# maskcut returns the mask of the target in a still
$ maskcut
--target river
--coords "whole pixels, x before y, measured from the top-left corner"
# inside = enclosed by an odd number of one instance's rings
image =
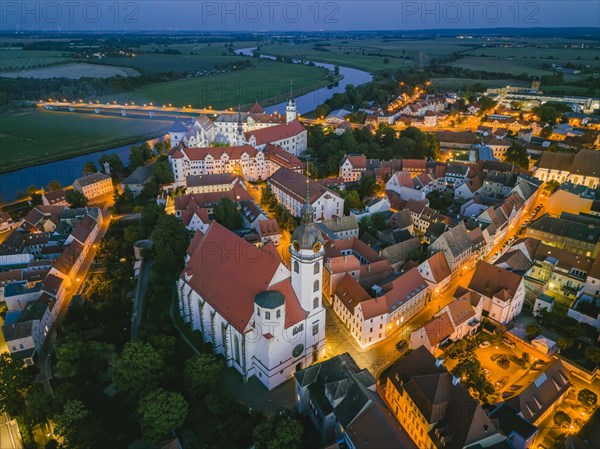
[[[18,192],[25,192],[29,186],[34,185],[44,188],[50,181],[57,180],[62,186],[71,185],[74,180],[81,176],[83,168],[86,162],[91,161],[97,162],[105,154],[117,153],[126,164],[130,147],[143,143],[139,142],[123,146],[38,165],[6,173],[0,174],[0,196],[5,203],[15,200]],[[339,72],[343,77],[336,86],[320,88],[296,98],[297,109],[299,113],[303,114],[313,111],[318,106],[335,94],[344,92],[348,84],[361,85],[371,81],[372,77],[369,73],[356,69],[339,66]],[[287,102],[283,102],[264,108],[269,113],[276,111],[283,113]],[[251,56],[256,47],[238,49],[235,53],[247,56]],[[315,65],[333,71],[335,66],[331,64],[314,62]],[[271,59],[276,59],[268,55],[261,55],[262,58]],[[154,139],[148,142],[152,144],[159,139]]]

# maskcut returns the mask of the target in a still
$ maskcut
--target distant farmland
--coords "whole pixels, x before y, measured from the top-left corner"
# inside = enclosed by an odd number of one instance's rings
[[[139,72],[131,68],[81,63],[71,63],[69,64],[63,64],[50,67],[41,68],[11,72],[2,72],[0,76],[8,78],[28,78],[41,79],[62,78],[79,79],[83,77],[96,78],[109,78],[115,76],[120,76],[124,77],[133,76],[139,76]]]

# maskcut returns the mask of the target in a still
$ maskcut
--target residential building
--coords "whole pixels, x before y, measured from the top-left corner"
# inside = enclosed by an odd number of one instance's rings
[[[414,349],[424,346],[434,355],[441,355],[440,346],[452,341],[454,341],[474,335],[477,331],[481,322],[483,307],[483,300],[480,294],[460,288],[455,292],[455,298],[445,307],[436,313],[433,318],[426,323],[420,328],[411,333],[409,339],[411,348]]]
[[[526,235],[542,241],[546,244],[577,254],[589,257],[595,258],[600,250],[600,229],[599,220],[591,216],[585,216],[569,214],[563,214],[559,217],[553,217],[547,214],[530,224],[525,230]]]
[[[595,150],[587,149],[582,149],[575,153],[564,153],[544,152],[533,168],[535,177],[543,181],[555,181],[562,183],[567,181],[572,183],[586,186],[594,189],[600,185],[600,152]]]
[[[237,184],[245,188],[245,183],[241,176],[230,173],[220,173],[218,174],[194,175],[190,175],[186,177],[186,189],[187,193],[196,194],[212,192],[222,192],[231,190]]]
[[[531,384],[517,394],[505,400],[505,403],[517,410],[519,415],[528,422],[536,426],[542,422],[545,417],[549,416],[561,399],[569,390],[572,384],[569,379],[568,373],[561,360],[555,358],[548,367],[542,372],[538,376]]]
[[[389,332],[403,324],[418,313],[425,306],[428,296],[427,284],[415,267],[407,272],[394,274],[380,283],[372,285],[371,289],[374,297],[365,294],[366,292],[351,275],[346,274],[336,289],[333,295],[333,309],[346,325],[358,344],[362,347],[367,347],[386,338]]]
[[[328,237],[336,240],[341,239],[347,239],[358,238],[359,234],[359,228],[357,220],[352,214],[348,216],[338,217],[320,222],[318,226]]]
[[[295,398],[296,408],[301,415],[308,415],[321,437],[321,445],[342,444],[349,448],[360,449],[380,448],[417,449],[404,430],[398,427],[390,412],[376,392],[376,381],[366,369],[360,369],[347,352],[306,368],[295,373]]]
[[[42,195],[42,204],[49,206],[69,206],[66,197],[66,192],[62,189],[58,189],[60,190],[56,190],[49,192],[44,192]]]
[[[113,193],[113,186],[112,179],[110,176],[100,172],[96,172],[77,179],[73,183],[73,189],[80,192],[89,200],[93,200],[101,196],[111,194]]]
[[[446,259],[445,253],[442,251],[433,254],[418,266],[417,268],[422,277],[427,281],[430,291],[437,294],[444,290],[449,286],[451,279],[451,270]]]
[[[344,156],[339,166],[339,176],[342,177],[344,182],[356,182],[360,180],[365,171],[367,167],[367,160],[365,155],[361,154],[350,154]]]
[[[461,384],[460,379],[453,377],[443,365],[441,360],[436,358],[424,347],[420,347],[401,358],[387,370],[381,380],[384,390],[384,400],[400,424],[419,448],[436,449],[457,449],[481,447],[491,447],[505,439],[485,412],[477,400],[471,397],[467,389]]]
[[[448,265],[452,272],[452,276],[455,277],[461,268],[466,267],[471,260],[473,245],[464,222],[461,223],[445,232],[429,246],[429,252],[437,252],[441,251],[445,254]]]
[[[293,215],[297,217],[301,215],[301,210],[308,196],[308,200],[314,211],[316,221],[328,220],[343,216],[344,206],[344,199],[337,193],[327,188],[321,184],[299,173],[291,171],[285,168],[281,168],[268,179],[268,183],[281,205],[287,208]]]
[[[135,197],[141,194],[146,184],[150,182],[154,177],[153,171],[154,164],[148,164],[136,168],[133,173],[126,178],[122,183],[123,189],[127,189],[132,192]]]
[[[533,444],[538,432],[538,428],[529,422],[521,416],[519,411],[505,403],[501,403],[493,410],[489,413],[489,417],[499,430],[507,439],[512,449],[527,449]]]
[[[483,261],[479,261],[468,288],[480,294],[483,298],[483,308],[488,314],[489,318],[501,324],[505,324],[512,320],[521,312],[525,297],[525,290],[523,278],[517,274],[506,270]]]
[[[269,242],[273,242],[273,244],[277,246],[280,244],[281,234],[280,228],[278,223],[276,219],[266,219],[258,221],[258,232],[260,237],[263,244],[267,244]]]

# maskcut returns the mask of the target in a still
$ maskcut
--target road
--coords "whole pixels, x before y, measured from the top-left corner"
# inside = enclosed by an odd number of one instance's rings
[[[131,330],[131,340],[138,339],[139,328],[143,314],[144,306],[144,301],[147,291],[153,263],[153,259],[147,259],[142,261],[142,266],[136,287],[133,303]]]
[[[38,377],[38,381],[42,383],[47,391],[51,394],[53,393],[50,383],[50,379],[52,378],[50,357],[52,353],[53,345],[56,335],[56,331],[60,325],[66,314],[71,301],[74,295],[78,294],[84,283],[85,278],[95,256],[97,249],[109,226],[111,218],[109,217],[104,220],[94,241],[90,246],[89,250],[84,259],[77,274],[72,282],[71,286],[67,289],[58,314],[38,355],[38,364],[40,371]]]
[[[10,418],[7,413],[0,413],[0,449],[22,449],[23,447],[21,440],[20,433],[17,425],[16,420]]]

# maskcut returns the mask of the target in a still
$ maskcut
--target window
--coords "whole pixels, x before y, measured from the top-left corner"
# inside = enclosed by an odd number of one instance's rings
[[[258,309],[257,307],[257,316],[261,316],[260,311],[259,307]]]
[[[319,330],[318,329],[318,323],[314,323],[312,327],[312,334],[313,336],[318,334]]]
[[[314,274],[318,274],[320,271],[320,266],[319,262],[315,262],[313,266],[313,268]]]
[[[318,308],[319,304],[319,298],[317,297],[315,297],[313,301],[313,309],[314,309]]]
[[[299,273],[299,265],[298,261],[294,261],[294,271],[297,273]]]
[[[317,279],[315,282],[314,280],[313,290],[314,292],[318,292],[319,290],[319,282]]]
[[[276,317],[278,320],[281,316],[281,310],[277,310],[276,313]]]
[[[265,312],[265,318],[266,320],[270,320],[270,312]]]

